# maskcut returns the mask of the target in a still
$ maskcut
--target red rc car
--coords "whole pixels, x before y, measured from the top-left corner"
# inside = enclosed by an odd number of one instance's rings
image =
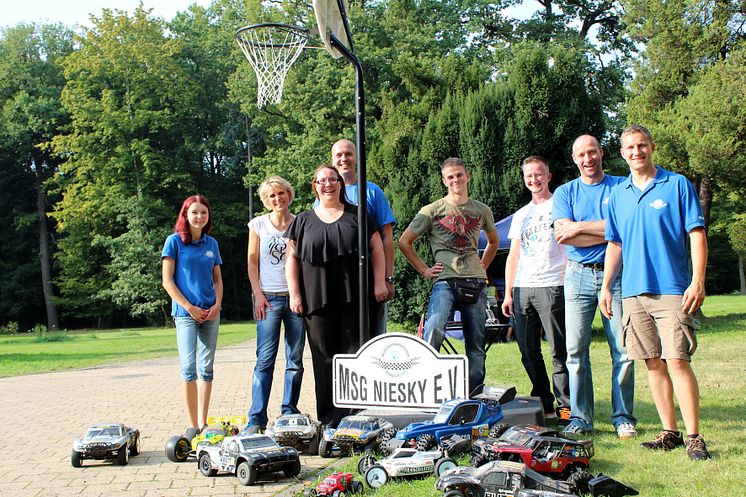
[[[483,438],[473,441],[471,462],[473,466],[479,466],[493,460],[504,460],[524,463],[528,468],[543,474],[566,479],[576,472],[586,470],[593,455],[593,442],[589,440],[576,440],[562,437],[551,430],[536,426],[516,426],[507,431],[499,439],[489,438]]]
[[[363,491],[363,487],[362,483],[354,480],[354,476],[350,473],[334,473],[329,475],[315,488],[306,489],[303,493],[304,497],[313,497],[322,496],[337,497],[348,494],[355,493],[361,494]]]

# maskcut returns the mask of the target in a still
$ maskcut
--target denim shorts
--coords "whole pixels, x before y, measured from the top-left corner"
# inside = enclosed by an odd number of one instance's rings
[[[194,381],[198,379],[209,382],[213,380],[213,365],[217,342],[219,323],[219,315],[215,320],[198,323],[190,316],[182,317],[178,315],[175,319],[177,344],[182,377],[184,381]]]

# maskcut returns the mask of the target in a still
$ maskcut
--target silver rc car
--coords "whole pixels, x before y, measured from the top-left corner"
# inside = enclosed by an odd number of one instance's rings
[[[289,446],[306,452],[312,455],[318,454],[319,443],[322,435],[320,423],[311,419],[307,414],[288,414],[283,415],[276,419],[273,425],[266,431],[266,435],[270,436],[282,446]]]
[[[84,436],[74,441],[71,457],[72,467],[81,468],[83,459],[106,460],[116,460],[119,465],[128,465],[130,455],[135,456],[139,454],[141,450],[140,432],[136,429],[128,427],[120,423],[99,423],[90,427]]]

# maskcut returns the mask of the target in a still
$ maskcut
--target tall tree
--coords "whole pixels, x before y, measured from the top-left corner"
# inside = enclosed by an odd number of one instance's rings
[[[18,210],[15,218],[5,225],[24,231],[31,226],[36,226],[36,248],[25,254],[4,253],[1,259],[9,264],[3,272],[9,282],[18,281],[22,286],[9,285],[3,289],[3,302],[15,302],[14,307],[17,311],[5,315],[28,322],[28,315],[19,312],[39,297],[24,298],[28,287],[37,290],[42,294],[46,312],[46,323],[49,329],[59,329],[59,323],[52,280],[52,248],[50,244],[49,204],[46,182],[53,174],[60,161],[51,155],[47,144],[69,118],[60,103],[60,94],[65,81],[58,61],[73,50],[72,32],[60,25],[22,25],[2,30],[0,38],[0,103],[2,110],[0,117],[0,148],[2,152],[5,178],[14,177],[18,183],[2,190],[14,195],[19,193],[16,186],[30,180],[32,184],[34,215],[32,220],[28,211]],[[40,270],[29,273],[29,257],[38,257],[37,266]],[[4,244],[3,252],[22,246],[17,237],[13,243]],[[13,202],[14,209],[23,209],[25,201]],[[40,274],[40,279],[31,278],[32,274]],[[15,276],[19,271],[27,274]],[[11,172],[5,167],[16,170]]]
[[[144,309],[141,299],[159,295],[151,305],[166,305],[165,293],[158,291],[160,244],[146,237],[140,240],[154,262],[143,267],[139,257],[121,258],[111,251],[132,238],[131,230],[151,232],[159,227],[172,225],[175,211],[185,191],[193,190],[194,181],[207,173],[191,134],[197,117],[185,114],[194,107],[185,104],[199,92],[177,55],[181,49],[179,41],[166,38],[163,21],[151,18],[141,6],[129,18],[125,13],[103,10],[101,18],[92,18],[93,27],[79,39],[79,49],[64,61],[65,75],[68,81],[61,100],[73,118],[69,132],[54,138],[55,150],[65,160],[55,178],[64,197],[57,203],[54,214],[62,235],[58,260],[61,267],[59,282],[65,304],[73,314],[106,320],[113,313]],[[149,289],[138,294],[124,291],[114,300],[111,293],[137,285],[128,279],[137,279],[145,271]]]

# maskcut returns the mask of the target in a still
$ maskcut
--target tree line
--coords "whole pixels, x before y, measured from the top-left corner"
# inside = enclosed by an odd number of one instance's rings
[[[319,50],[306,49],[287,76],[281,105],[256,108],[256,77],[235,43],[235,31],[245,25],[271,21],[311,27],[316,23],[309,3],[299,1],[215,0],[207,9],[194,5],[167,22],[140,6],[133,14],[105,9],[91,17],[90,27],[76,30],[60,25],[20,24],[0,31],[0,187],[5,205],[0,247],[0,326],[14,321],[23,330],[39,323],[68,328],[166,323],[169,304],[160,284],[160,251],[183,198],[198,191],[212,200],[215,231],[224,261],[224,318],[251,319],[250,290],[246,273],[246,222],[262,209],[254,188],[270,173],[285,176],[296,188],[295,212],[309,207],[313,197],[308,181],[315,167],[329,160],[330,145],[339,138],[355,138],[353,68]],[[472,169],[472,195],[491,206],[497,219],[504,218],[528,200],[519,169],[522,156],[544,154],[553,169],[555,187],[577,175],[569,150],[576,135],[591,132],[604,143],[606,170],[627,175],[626,166],[619,157],[617,136],[628,120],[644,124],[653,130],[659,163],[690,177],[698,187],[708,220],[711,247],[708,292],[746,291],[742,268],[746,247],[746,83],[743,3],[733,0],[652,2],[637,0],[621,3],[602,0],[537,0],[535,16],[521,22],[503,13],[513,0],[362,0],[349,5],[355,48],[365,74],[369,179],[384,187],[397,218],[397,238],[421,206],[443,195],[438,164],[448,156],[461,156]],[[429,285],[397,258],[398,296],[391,305],[391,320],[414,322],[426,306]]]

